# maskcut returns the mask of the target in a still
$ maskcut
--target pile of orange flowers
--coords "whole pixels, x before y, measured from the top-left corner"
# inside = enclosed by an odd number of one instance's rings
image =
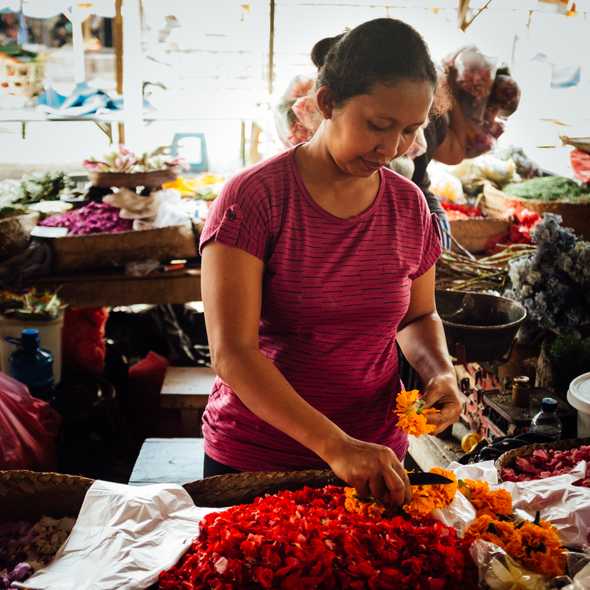
[[[512,495],[505,489],[491,490],[487,482],[468,479],[459,481],[459,489],[469,500],[476,510],[478,517],[486,514],[494,517],[498,515],[505,516],[510,516],[512,513]]]
[[[453,500],[457,491],[458,485],[457,478],[453,472],[439,467],[434,467],[430,471],[444,476],[453,481],[448,484],[424,485],[412,486],[412,498],[410,502],[403,506],[403,510],[412,517],[417,518],[424,518],[430,516],[433,510],[447,507]]]
[[[345,498],[344,506],[346,511],[353,513],[357,513],[364,516],[373,517],[380,517],[385,511],[385,507],[376,502],[369,502],[359,499],[356,489],[349,487],[344,488]]]
[[[435,414],[439,412],[436,408],[424,408],[424,402],[421,398],[418,390],[402,391],[396,396],[396,407],[395,412],[398,418],[397,427],[407,434],[418,436],[436,431],[436,426],[428,423],[428,415]]]
[[[566,557],[556,530],[550,523],[537,519],[533,522],[517,522],[497,519],[487,513],[476,519],[468,528],[465,534],[465,540],[470,544],[479,538],[500,546],[512,557],[529,570],[550,577],[560,576],[565,573],[566,565]]]

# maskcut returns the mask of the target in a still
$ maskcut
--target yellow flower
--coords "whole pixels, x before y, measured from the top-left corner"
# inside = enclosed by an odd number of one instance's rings
[[[396,396],[396,407],[395,412],[398,418],[396,426],[401,430],[407,434],[418,436],[430,433],[436,430],[436,426],[428,423],[427,420],[428,415],[434,414],[440,411],[433,408],[424,408],[424,403],[420,398],[419,390],[402,391]]]
[[[407,504],[403,506],[404,511],[411,516],[418,519],[430,516],[433,510],[447,507],[454,499],[458,486],[457,478],[453,472],[439,467],[435,467],[431,469],[431,473],[436,473],[444,476],[453,481],[449,484],[443,484],[412,486],[412,500]]]
[[[358,499],[358,495],[355,488],[349,487],[344,488],[345,496],[345,501],[344,506],[347,511],[352,513],[355,512],[364,515],[375,517],[381,516],[385,511],[385,507],[375,502],[365,502]]]
[[[495,544],[504,549],[508,554],[517,559],[522,552],[522,538],[519,529],[517,529],[512,522],[502,521],[496,519],[488,514],[484,514],[476,519],[468,528],[465,533],[465,539],[469,546],[475,541],[480,538],[484,540]]]
[[[518,558],[524,566],[531,570],[549,577],[561,576],[565,573],[566,565],[566,557],[563,551],[559,537],[555,528],[549,523],[541,520],[538,524],[526,521],[520,528],[520,533],[522,540],[522,551]]]
[[[488,482],[467,479],[459,482],[459,486],[462,493],[470,500],[477,512],[477,516],[481,516],[487,514],[493,517],[497,515],[508,516],[512,515],[512,498],[510,493],[504,489],[490,490]]]

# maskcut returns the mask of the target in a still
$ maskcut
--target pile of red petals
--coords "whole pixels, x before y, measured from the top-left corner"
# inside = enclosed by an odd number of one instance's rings
[[[502,468],[502,480],[516,482],[541,479],[570,473],[579,462],[586,461],[587,465],[585,477],[573,484],[590,488],[590,445],[583,445],[577,448],[567,450],[537,449],[530,456],[516,458],[513,466]]]
[[[479,218],[483,217],[483,213],[479,207],[471,205],[451,202],[442,200],[441,203],[442,206],[447,212],[449,219],[458,219]]]
[[[230,589],[351,589],[442,590],[475,588],[475,571],[464,544],[458,537],[455,530],[433,520],[412,521],[402,516],[384,516],[345,511],[343,487],[328,486],[321,489],[304,488],[296,492],[286,491],[256,499],[252,504],[236,506],[225,511],[209,514],[200,522],[200,534],[178,565],[160,575],[159,588],[163,590]]]
[[[129,231],[132,229],[133,220],[121,219],[119,209],[106,204],[92,201],[81,208],[52,216],[42,221],[39,225],[51,227],[67,227],[69,235],[85,235],[101,233],[117,233]]]

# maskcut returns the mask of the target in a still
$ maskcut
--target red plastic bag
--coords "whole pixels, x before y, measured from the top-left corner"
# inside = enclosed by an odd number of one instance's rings
[[[25,385],[0,372],[0,469],[29,469],[45,471],[56,470],[56,443],[61,420],[60,415],[45,402],[32,396]]]
[[[65,314],[62,341],[64,366],[71,370],[84,371],[94,375],[101,375],[104,370],[106,352],[105,333],[109,313],[108,308],[86,308],[82,309],[68,308]]]

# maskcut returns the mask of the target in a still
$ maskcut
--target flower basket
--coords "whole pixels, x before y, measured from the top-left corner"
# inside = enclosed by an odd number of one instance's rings
[[[164,183],[173,181],[177,178],[179,170],[175,167],[171,167],[158,170],[143,172],[128,173],[120,172],[89,172],[89,179],[94,186],[105,188],[118,187],[134,188],[141,186],[152,188],[156,188],[161,187]]]
[[[85,495],[93,480],[84,477],[54,473],[36,472],[25,470],[0,471],[0,522],[22,520],[35,521],[44,516],[50,516],[56,518],[77,516],[82,505]]]
[[[487,182],[484,186],[484,199],[483,208],[487,216],[500,219],[506,219],[511,216],[513,209],[527,209],[541,214],[546,213],[554,213],[562,217],[564,227],[571,227],[575,232],[586,240],[590,240],[590,198],[581,197],[574,200],[545,201],[532,199],[524,199],[508,195]]]
[[[72,236],[51,239],[51,244],[54,255],[54,271],[58,273],[67,273],[82,270],[104,269],[124,266],[128,263],[152,259],[160,261],[176,258],[194,258],[197,254],[197,239],[194,233],[192,223],[189,219],[185,224],[158,228],[107,234],[95,234]]]
[[[278,472],[247,472],[216,476],[183,485],[188,492],[197,506],[210,507],[225,507],[237,504],[250,502],[258,496],[283,490],[294,490],[307,486],[317,488],[327,485],[345,485],[330,470],[306,470],[302,471]]]
[[[496,244],[503,238],[507,237],[510,229],[510,221],[506,219],[490,218],[472,218],[464,219],[450,220],[451,234],[461,246],[470,252],[475,254],[484,252],[489,249],[490,244]],[[456,249],[455,243],[452,248]]]
[[[571,439],[563,440],[547,443],[537,443],[510,450],[503,454],[496,460],[495,465],[498,472],[498,476],[500,483],[502,480],[501,472],[503,468],[512,467],[514,462],[517,457],[526,457],[531,455],[536,450],[547,449],[560,450],[567,450],[590,444],[590,437],[583,439]]]

